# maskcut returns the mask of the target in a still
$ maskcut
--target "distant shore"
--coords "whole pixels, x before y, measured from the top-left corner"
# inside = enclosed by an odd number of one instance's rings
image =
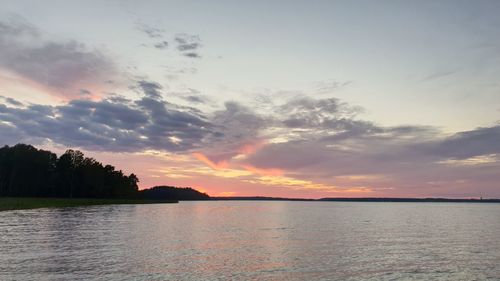
[[[76,207],[81,206],[103,205],[122,204],[148,204],[171,203],[178,203],[178,200],[153,200],[131,199],[104,199],[82,198],[44,198],[22,197],[0,197],[0,211],[29,209],[44,208]]]
[[[0,197],[0,211],[45,208],[75,207],[82,206],[102,205],[125,204],[151,204],[174,203],[178,203],[178,200],[130,199],[106,199],[84,198],[51,198],[19,197]],[[325,198],[317,199],[295,198],[265,197],[255,196],[253,197],[211,197],[202,201],[296,201],[319,202],[407,202],[454,203],[500,203],[500,199],[464,199],[442,198]],[[181,201],[197,201],[199,200],[187,200]]]
[[[211,200],[226,201],[234,200],[235,201],[302,201],[325,202],[438,202],[471,203],[500,203],[500,199],[480,199],[474,198],[466,199],[444,198],[377,198],[373,197],[361,198],[325,198],[317,199],[295,198],[266,197],[257,196],[251,197],[211,197]]]

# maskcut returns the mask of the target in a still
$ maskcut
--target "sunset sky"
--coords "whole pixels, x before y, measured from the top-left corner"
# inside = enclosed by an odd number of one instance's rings
[[[141,189],[157,185],[190,186],[214,196],[353,197],[500,197],[500,1],[154,1],[37,1],[3,0],[0,6],[0,145],[11,145],[21,142],[62,153],[69,148],[80,149],[87,155],[139,176]]]

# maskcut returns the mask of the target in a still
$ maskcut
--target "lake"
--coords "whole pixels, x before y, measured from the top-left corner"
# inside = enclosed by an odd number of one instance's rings
[[[0,212],[0,280],[402,280],[500,280],[500,204],[456,203],[298,202],[274,201],[206,201],[202,202],[182,202],[178,204],[122,205],[13,211]]]

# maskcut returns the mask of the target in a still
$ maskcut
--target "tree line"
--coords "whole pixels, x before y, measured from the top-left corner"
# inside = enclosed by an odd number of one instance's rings
[[[25,144],[18,144],[10,147],[6,145],[0,149],[0,196],[8,197],[50,197],[73,198],[119,198],[163,200],[209,200],[209,196],[191,188],[183,188],[168,186],[159,186],[139,191],[138,186],[139,178],[134,174],[126,175],[120,170],[116,170],[114,166],[104,165],[93,158],[87,157],[79,150],[68,150],[59,157],[54,153]]]
[[[183,188],[170,186],[156,186],[151,188],[139,191],[140,198],[145,199],[166,200],[164,199],[175,200],[208,200],[211,198],[208,194],[200,192],[194,189],[187,187]]]
[[[132,198],[137,197],[139,180],[135,174],[126,175],[121,171],[110,165],[104,165],[92,158],[85,157],[83,153],[77,150],[68,150],[59,157],[54,153],[46,150],[38,149],[30,145],[18,144],[12,147],[6,146],[0,148],[0,196],[41,197],[88,198]]]

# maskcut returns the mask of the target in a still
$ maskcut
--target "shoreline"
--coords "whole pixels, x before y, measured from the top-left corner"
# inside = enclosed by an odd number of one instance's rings
[[[57,198],[35,197],[0,197],[0,211],[19,210],[43,208],[56,208],[69,207],[90,206],[105,205],[128,204],[151,204],[178,203],[178,200],[157,200],[135,199],[110,199],[88,198]]]
[[[210,200],[215,201],[295,201],[318,202],[397,202],[405,202],[440,203],[500,203],[500,199],[495,198],[487,199],[473,199],[475,198],[467,199],[441,198],[378,198],[374,197],[372,198],[368,197],[364,198],[347,198],[339,197],[314,199],[298,198],[291,198],[269,197],[251,196],[253,197],[211,197]]]
[[[36,197],[0,197],[0,212],[4,211],[46,208],[78,207],[83,206],[114,205],[131,204],[166,204],[179,203],[179,200],[165,200],[143,199],[112,199],[90,198],[58,198]],[[204,200],[180,200],[183,201],[287,201],[291,202],[295,201],[302,202],[363,202],[386,203],[490,203],[500,203],[500,199],[462,199],[440,198],[323,198],[317,199],[295,198],[263,197],[258,196],[254,197],[214,197]]]

